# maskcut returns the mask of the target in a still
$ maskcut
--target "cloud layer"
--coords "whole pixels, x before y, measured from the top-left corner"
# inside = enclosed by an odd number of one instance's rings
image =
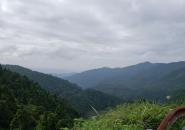
[[[112,67],[129,65],[144,61],[161,62],[168,62],[172,61],[185,60],[185,10],[185,0],[107,0],[25,0],[0,0],[0,62],[4,63],[24,65],[25,66],[35,68],[54,68],[75,71],[104,66],[108,66]]]

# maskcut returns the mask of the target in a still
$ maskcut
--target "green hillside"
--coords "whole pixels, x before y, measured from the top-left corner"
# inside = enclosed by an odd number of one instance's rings
[[[121,105],[120,105],[115,108],[103,113],[100,115],[87,120],[80,119],[76,121],[75,125],[73,129],[76,130],[140,130],[151,129],[156,130],[159,125],[161,121],[169,111],[179,105],[175,104],[161,104],[144,101],[140,101],[132,103],[128,103]],[[168,130],[178,130],[182,129],[185,125],[185,119],[182,118],[173,124],[168,126]]]
[[[149,69],[154,67],[158,64],[153,64],[149,62],[145,62],[143,63],[142,63],[126,67],[120,68],[110,68],[106,67],[95,69],[89,70],[66,77],[64,78],[70,81],[79,85],[84,88],[90,88],[94,87],[99,86],[106,83],[106,85],[112,84],[111,85],[117,84],[122,85],[120,84],[124,85],[124,82],[128,80],[132,77]],[[103,87],[102,85],[101,87]]]
[[[185,63],[183,60],[182,62],[162,63],[154,63],[146,62],[126,67],[122,68],[103,68],[92,70],[87,71],[65,78],[75,83],[87,88],[91,88],[110,94],[124,99],[127,100],[137,99],[139,97],[143,97],[149,99],[156,99],[160,100],[165,98],[168,95],[170,95],[175,91],[179,89],[184,89],[185,87]]]
[[[56,94],[65,98],[66,98],[71,95],[72,95],[81,91],[81,88],[76,85],[71,83],[66,80],[61,79],[53,76],[38,72],[34,71],[31,70],[20,66],[14,65],[5,65],[2,67],[4,67],[10,70],[26,76],[30,79],[34,81],[39,83],[45,89],[49,90],[56,93]]]
[[[19,74],[3,69],[0,65],[0,129],[5,130],[58,130],[63,127],[72,127],[74,118],[78,117],[78,113],[64,100],[48,92],[41,88],[38,84],[31,81],[26,77],[24,76],[20,76]]]
[[[35,82],[38,82],[41,86],[43,88],[69,101],[78,112],[83,116],[88,116],[94,114],[94,110],[90,107],[93,106],[95,109],[100,110],[106,109],[108,107],[113,107],[122,102],[123,102],[121,99],[111,95],[100,92],[96,90],[91,89],[85,90],[81,89],[80,87],[75,84],[70,83],[69,81],[58,78],[51,75],[46,74],[34,71],[31,70],[20,66],[12,65],[3,65],[3,67],[15,72],[19,73],[19,74],[27,76],[27,77]]]

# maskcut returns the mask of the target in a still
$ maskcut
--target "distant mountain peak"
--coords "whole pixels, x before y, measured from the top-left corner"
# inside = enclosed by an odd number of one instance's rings
[[[148,61],[145,62],[139,63],[140,64],[145,64],[143,65],[147,64],[146,65],[150,64],[154,64]]]

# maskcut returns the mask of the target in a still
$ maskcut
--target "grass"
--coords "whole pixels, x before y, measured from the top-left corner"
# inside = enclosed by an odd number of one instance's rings
[[[98,116],[85,120],[81,119],[77,119],[74,127],[73,130],[140,130],[151,129],[156,130],[159,124],[164,117],[169,111],[177,106],[177,104],[161,104],[152,102],[142,101],[137,101],[139,102],[130,103],[126,103],[122,105],[117,106],[116,108],[112,109],[107,112],[102,113]],[[182,119],[169,128],[169,130],[177,130],[181,129],[185,123]]]

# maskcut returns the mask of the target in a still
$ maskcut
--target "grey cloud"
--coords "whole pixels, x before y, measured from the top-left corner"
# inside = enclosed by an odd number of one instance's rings
[[[154,62],[168,62],[178,60],[184,60],[185,55],[184,51],[185,45],[185,40],[184,36],[185,32],[185,14],[184,10],[185,6],[185,1],[181,0],[129,0],[61,0],[0,0],[0,62],[7,63],[18,64],[30,67],[34,66],[36,68],[51,68],[51,66],[58,69],[77,70],[77,71],[95,67],[108,66],[112,67],[129,65],[148,60]],[[34,62],[36,60],[39,62]]]

